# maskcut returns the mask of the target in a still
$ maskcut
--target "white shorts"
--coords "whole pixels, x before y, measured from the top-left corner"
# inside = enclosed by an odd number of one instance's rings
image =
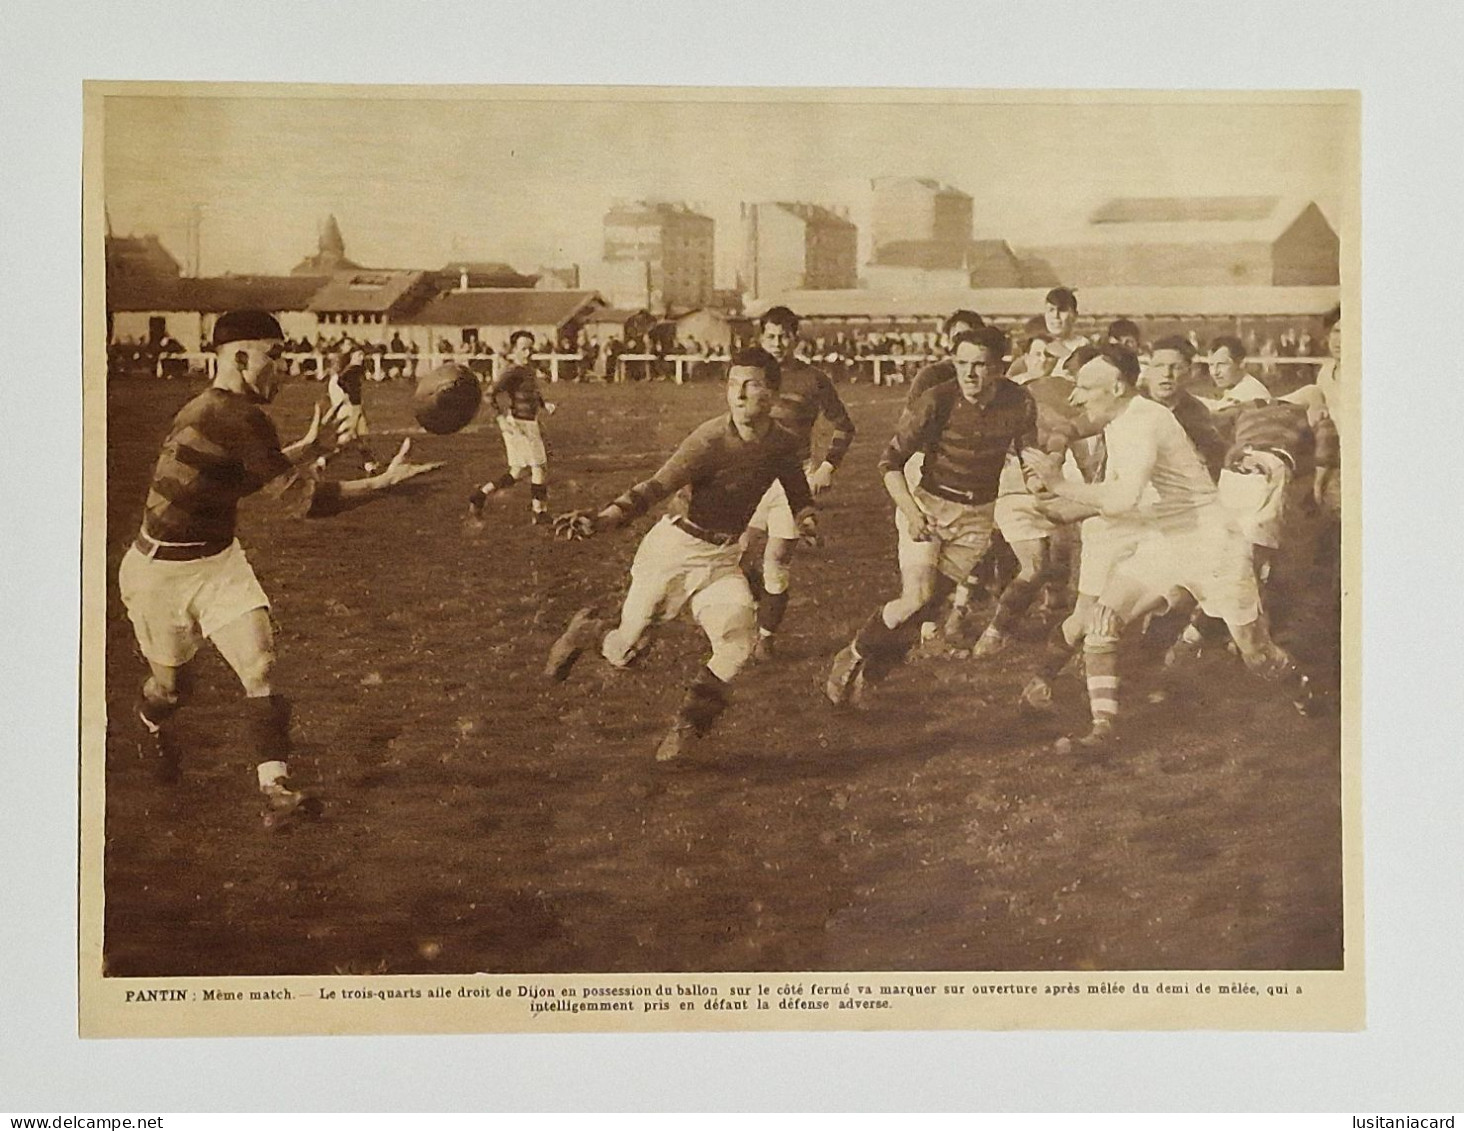
[[[119,588],[142,653],[151,662],[178,668],[193,658],[203,640],[247,613],[270,605],[237,539],[226,550],[210,557],[191,561],[165,561],[147,558],[133,546],[124,555],[119,572]]]
[[[1078,575],[1078,594],[1094,598],[1101,596],[1117,565],[1132,555],[1142,540],[1153,532],[1141,524],[1098,515],[1083,520],[1079,527],[1081,542]]]
[[[782,481],[775,479],[759,502],[758,506],[749,522],[749,527],[766,531],[769,537],[795,541],[800,535]],[[809,473],[810,465],[804,465],[805,476]]]
[[[957,582],[964,582],[989,546],[994,525],[994,503],[975,505],[945,500],[917,486],[911,492],[917,504],[936,526],[936,537],[920,543],[912,538],[903,513],[896,509],[895,522],[898,533],[898,559],[901,570],[932,567]]]
[[[1026,541],[1035,541],[1050,537],[1059,528],[1038,509],[1035,497],[1029,493],[1013,493],[999,496],[995,504],[994,517],[996,526],[1009,544]]]
[[[1284,517],[1287,488],[1291,480],[1291,466],[1272,452],[1252,452],[1250,456],[1264,467],[1264,471],[1244,472],[1227,469],[1221,471],[1218,483],[1218,492],[1221,503],[1232,513],[1241,530],[1254,545],[1277,549],[1279,545]]]
[[[504,441],[507,463],[511,469],[530,467],[544,467],[547,463],[547,457],[538,420],[523,420],[509,416],[500,418],[499,426]]]
[[[755,600],[739,565],[742,549],[738,541],[726,546],[713,545],[684,531],[666,515],[642,538],[631,568],[631,585],[623,603],[619,625],[605,636],[601,654],[613,665],[626,666],[635,656],[645,633],[654,623],[673,620],[687,605],[711,642],[713,654],[709,665],[720,679],[731,679],[750,656],[756,637]]]
[[[370,433],[363,407],[346,402],[338,411],[336,429],[338,444],[344,446],[356,440],[362,439]]]
[[[1142,541],[1130,557],[1117,566],[1109,585],[1134,593],[1136,587],[1153,596],[1166,596],[1180,588],[1192,594],[1206,614],[1224,620],[1233,627],[1253,623],[1260,614],[1259,595],[1252,560],[1251,543],[1222,509],[1220,517],[1210,516],[1194,529],[1176,533],[1161,532]]]

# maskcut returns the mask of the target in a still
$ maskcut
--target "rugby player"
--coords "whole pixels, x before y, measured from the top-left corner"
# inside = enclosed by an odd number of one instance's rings
[[[1060,740],[1059,749],[1101,749],[1111,744],[1119,705],[1117,647],[1123,627],[1171,605],[1187,590],[1206,613],[1224,620],[1248,668],[1270,678],[1295,671],[1288,655],[1271,641],[1263,620],[1247,542],[1219,500],[1216,485],[1178,419],[1158,403],[1138,395],[1139,363],[1129,351],[1107,346],[1079,370],[1072,400],[1092,422],[1103,424],[1107,465],[1102,483],[1088,484],[1065,478],[1058,458],[1034,449],[1024,452],[1024,461],[1055,497],[1099,510],[1083,527],[1082,571],[1098,582],[1096,599],[1088,603],[1078,629],[1082,638],[1092,726],[1082,738]]]
[[[579,609],[551,650],[545,674],[562,681],[582,652],[599,642],[602,657],[617,668],[626,668],[645,650],[653,623],[673,619],[686,605],[711,642],[712,655],[688,689],[671,728],[658,746],[656,761],[669,762],[689,751],[730,704],[730,682],[753,655],[758,634],[756,602],[739,564],[742,535],[772,482],[780,482],[801,538],[812,539],[816,532],[812,494],[801,463],[806,450],[798,438],[775,425],[773,416],[782,378],[778,361],[760,347],[738,351],[730,361],[726,391],[729,412],[697,427],[652,478],[637,484],[596,513],[572,512],[556,519],[556,532],[573,541],[622,527],[673,494],[677,502],[642,539],[631,568],[631,585],[623,603],[618,626],[609,631],[593,609]]]
[[[862,705],[865,690],[900,663],[916,641],[922,621],[970,572],[989,544],[999,480],[1007,453],[1036,444],[1036,407],[1029,392],[1003,376],[1007,341],[1002,331],[990,326],[957,336],[954,343],[955,380],[930,389],[905,411],[880,463],[886,489],[895,505],[902,589],[899,597],[882,605],[835,658],[824,689],[831,703]],[[920,481],[912,488],[906,480],[905,466],[917,452],[925,452]]]
[[[1000,480],[994,512],[995,526],[1010,547],[1018,564],[1018,572],[1001,592],[994,615],[971,651],[974,658],[994,656],[1005,648],[1014,629],[1046,585],[1057,578],[1051,540],[1065,527],[1051,516],[1029,488],[1020,456],[1009,452]],[[1044,451],[1065,457],[1071,443],[1096,431],[1072,403],[1073,380],[1061,370],[1054,372],[1059,358],[1045,337],[1035,335],[1027,350],[1028,368],[1016,379],[1032,397],[1037,409],[1037,436]],[[1083,345],[1063,359],[1066,366],[1097,352],[1094,347]],[[1067,462],[1069,476],[1081,477],[1081,466],[1075,459]],[[957,609],[961,604],[961,590],[957,592]]]
[[[275,651],[269,604],[236,536],[238,501],[271,484],[279,496],[296,495],[299,511],[313,517],[335,513],[441,465],[408,463],[409,440],[380,474],[347,482],[316,481],[311,464],[335,442],[334,417],[321,418],[319,406],[303,438],[282,449],[274,425],[261,406],[273,401],[286,379],[281,326],[270,313],[238,310],[219,316],[211,338],[218,365],[210,388],[184,406],[171,425],[149,487],[141,529],[121,562],[118,587],[149,669],[138,710],[165,779],[176,777],[179,755],[174,718],[184,700],[186,668],[204,639],[211,641],[238,677],[246,696],[243,741],[256,761],[256,780],[266,802],[265,823],[273,828],[299,809],[307,797],[288,782],[290,705],[271,682]]]
[[[379,465],[365,437],[370,433],[364,410],[363,386],[366,372],[364,351],[353,350],[346,366],[338,373],[332,374],[327,389],[331,413],[336,420],[337,444],[334,456],[351,450],[358,458],[366,475],[372,475],[379,469]],[[323,470],[331,457],[322,455],[316,462],[317,469]]]
[[[985,324],[983,318],[974,311],[962,309],[955,311],[946,318],[941,326],[942,346],[948,356],[923,367],[916,375],[907,394],[906,405],[911,404],[928,389],[944,382],[954,380],[956,375],[953,359],[949,356],[953,351],[953,341],[958,335],[982,328]]]
[[[773,422],[796,438],[811,492],[816,496],[828,488],[855,435],[855,427],[830,377],[795,356],[799,324],[798,315],[781,305],[766,312],[760,320],[760,346],[778,362],[782,383],[773,410]],[[791,563],[800,539],[798,525],[781,481],[774,479],[749,522],[748,531],[760,531],[766,536],[760,570],[751,570],[758,597],[758,637],[753,660],[766,660],[774,654],[774,639],[787,610],[791,580]],[[815,465],[811,456],[813,431],[821,415],[834,429],[822,459]]]
[[[502,476],[475,489],[469,496],[469,517],[481,522],[488,495],[513,487],[527,473],[530,480],[531,520],[535,525],[546,525],[551,521],[548,513],[547,458],[539,421],[540,412],[551,416],[556,406],[545,400],[539,388],[539,372],[531,363],[536,340],[530,331],[521,329],[510,334],[507,356],[508,363],[491,386],[489,396],[494,406],[498,426],[503,439],[508,469]]]
[[[1211,381],[1218,394],[1215,398],[1195,397],[1214,412],[1234,406],[1256,401],[1269,402],[1274,398],[1267,386],[1245,371],[1246,352],[1243,343],[1236,336],[1220,336],[1213,341],[1207,360]]]
[[[1209,409],[1185,388],[1191,376],[1194,348],[1184,337],[1170,336],[1155,343],[1147,363],[1143,366],[1139,389],[1143,395],[1171,411],[1201,456],[1213,479],[1217,477],[1224,461],[1228,445],[1216,426]]]

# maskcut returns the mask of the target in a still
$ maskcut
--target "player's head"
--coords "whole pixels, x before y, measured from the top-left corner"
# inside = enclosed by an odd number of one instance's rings
[[[1087,343],[1064,355],[1060,343],[1050,342],[1048,349],[1058,361],[1057,373],[1072,381],[1082,366],[1100,354],[1101,348]]]
[[[1059,359],[1050,349],[1053,340],[1044,333],[1030,335],[1025,352],[1025,372],[1033,378],[1047,376],[1052,373]]]
[[[1121,318],[1110,323],[1107,331],[1107,335],[1110,342],[1124,347],[1137,354],[1140,348],[1140,332],[1136,322],[1126,318]]]
[[[1331,309],[1323,318],[1322,325],[1326,336],[1328,353],[1331,358],[1338,361],[1342,359],[1343,337],[1341,325],[1342,313],[1340,303]]]
[[[1044,319],[1046,330],[1061,339],[1070,336],[1076,323],[1078,308],[1077,297],[1072,289],[1065,287],[1057,287],[1050,290],[1045,296]]]
[[[1110,345],[1099,348],[1077,371],[1070,402],[1081,409],[1096,424],[1103,425],[1114,419],[1136,392],[1140,374],[1140,367],[1137,355],[1121,346]]]
[[[774,306],[763,314],[759,321],[759,345],[780,362],[785,362],[792,357],[797,344],[800,321],[799,316],[786,306]]]
[[[778,359],[769,352],[759,347],[751,347],[737,351],[730,360],[726,388],[727,402],[734,421],[739,424],[755,424],[769,417],[781,386],[781,371]]]
[[[962,333],[981,329],[985,324],[984,319],[975,311],[961,309],[955,311],[945,318],[941,326],[942,339],[947,349],[952,349],[955,338]]]
[[[1246,355],[1244,345],[1238,337],[1230,335],[1217,337],[1211,344],[1211,349],[1207,361],[1213,384],[1222,391],[1235,387],[1245,375],[1244,364]]]
[[[1006,335],[994,326],[986,326],[956,336],[952,344],[953,358],[958,386],[963,397],[974,403],[985,389],[1005,372]]]
[[[1154,344],[1141,381],[1141,389],[1148,397],[1167,406],[1174,402],[1183,385],[1189,379],[1194,350],[1186,338],[1175,335],[1161,339]]]
[[[213,329],[212,346],[217,358],[216,380],[262,402],[272,401],[285,381],[285,370],[277,363],[284,352],[284,332],[274,316],[264,311],[233,311],[220,315]]]
[[[524,365],[531,359],[536,339],[531,331],[521,329],[513,332],[509,337],[507,355],[514,364]]]

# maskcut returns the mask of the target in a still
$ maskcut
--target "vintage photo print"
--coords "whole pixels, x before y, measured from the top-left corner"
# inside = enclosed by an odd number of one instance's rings
[[[1359,102],[1355,93],[337,86],[87,83],[83,161],[85,452],[80,1012],[83,1036],[813,1029],[1360,1029],[1364,1019],[1358,766]]]

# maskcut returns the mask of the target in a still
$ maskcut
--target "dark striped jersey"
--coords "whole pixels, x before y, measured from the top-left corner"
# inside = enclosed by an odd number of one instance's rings
[[[926,366],[918,371],[907,394],[906,405],[912,404],[917,398],[930,389],[946,382],[955,380],[956,372],[953,359],[947,358]]]
[[[832,381],[824,372],[797,359],[792,359],[781,367],[781,388],[773,409],[773,420],[799,440],[800,459],[807,462],[811,457],[813,430],[820,415],[827,419],[834,431],[823,459],[837,468],[851,445],[855,432],[855,427]]]
[[[1167,406],[1178,421],[1195,447],[1213,478],[1217,477],[1225,462],[1227,444],[1216,423],[1212,413],[1201,401],[1186,391],[1178,390],[1173,405]]]
[[[262,408],[241,394],[212,387],[185,405],[173,422],[156,465],[147,498],[143,528],[157,540],[183,543],[230,541],[235,537],[237,501],[255,492],[270,481],[294,469],[283,452],[274,425]]]
[[[331,378],[331,383],[337,387],[345,400],[354,406],[361,406],[363,402],[363,384],[365,376],[365,367],[360,365],[351,365]]]
[[[538,371],[530,365],[511,365],[504,369],[491,386],[490,395],[498,415],[508,415],[521,420],[535,420],[544,402],[538,385]]]
[[[965,399],[957,383],[946,382],[926,392],[905,410],[879,465],[882,473],[902,469],[916,452],[925,452],[920,486],[928,490],[956,492],[967,496],[973,504],[984,504],[997,498],[999,480],[1007,453],[1037,444],[1037,408],[1031,395],[1019,385],[999,377],[984,388],[976,404]]]
[[[1279,401],[1244,404],[1220,413],[1221,420],[1230,425],[1232,441],[1226,459],[1227,463],[1249,450],[1271,451],[1286,460],[1296,473],[1305,473],[1318,467],[1335,468],[1339,466],[1339,438],[1334,422],[1328,417],[1322,416],[1314,426],[1310,424],[1306,406]]]
[[[712,532],[736,538],[744,532],[762,497],[775,480],[782,483],[794,515],[812,507],[812,497],[804,474],[798,440],[782,428],[771,426],[765,435],[748,441],[741,437],[728,414],[706,422],[694,430],[657,472],[613,501],[629,520],[674,494],[678,496],[670,511],[683,515],[693,524]]]

